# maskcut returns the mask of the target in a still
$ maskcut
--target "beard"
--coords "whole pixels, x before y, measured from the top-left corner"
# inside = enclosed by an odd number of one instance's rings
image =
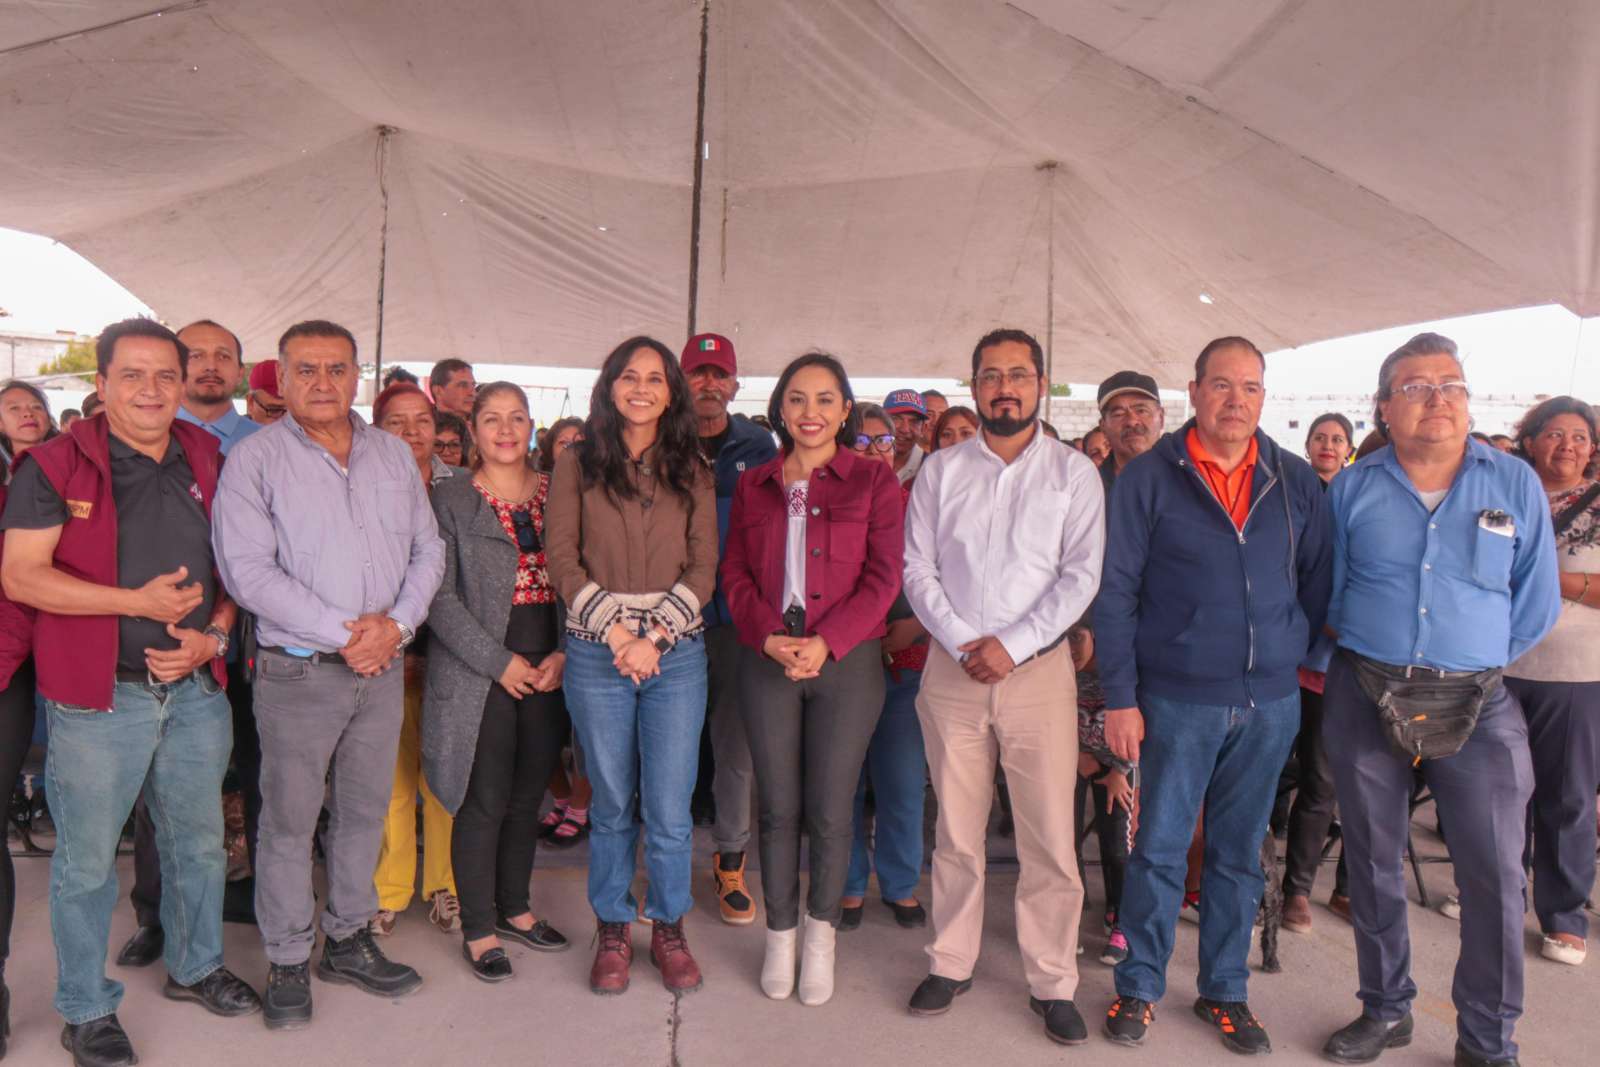
[[[1010,415],[990,416],[980,413],[979,418],[983,430],[998,437],[1010,437],[1022,433],[1035,424],[1037,414],[1036,410],[1023,417]]]
[[[192,401],[202,403],[216,403],[229,398],[231,392],[224,383],[198,382],[190,383],[188,391],[188,398]]]

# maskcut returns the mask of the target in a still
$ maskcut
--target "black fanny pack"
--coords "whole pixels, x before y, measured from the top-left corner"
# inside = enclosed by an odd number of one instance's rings
[[[1379,710],[1380,728],[1392,748],[1415,765],[1424,760],[1447,758],[1459,752],[1476,726],[1481,710],[1501,686],[1501,668],[1443,677],[1432,671],[1408,672],[1407,668],[1382,663],[1344,649],[1343,653],[1354,670],[1359,685]]]

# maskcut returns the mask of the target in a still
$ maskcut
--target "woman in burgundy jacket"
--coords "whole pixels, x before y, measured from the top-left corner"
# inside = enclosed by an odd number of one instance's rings
[[[31,657],[32,631],[32,610],[10,601],[0,590],[0,805],[7,805],[31,742],[34,724],[34,674]],[[4,980],[4,965],[9,956],[10,938],[15,902],[15,875],[9,847],[0,850],[0,1058],[4,1058],[9,1032],[10,994]],[[4,511],[7,489],[0,484],[0,512]],[[0,531],[0,550],[5,536]]]
[[[904,525],[898,484],[888,466],[856,457],[849,447],[859,428],[847,375],[834,357],[814,352],[789,364],[769,402],[769,417],[783,447],[780,456],[743,474],[735,493],[720,575],[742,647],[739,686],[758,790],[760,859],[768,929],[761,988],[774,1000],[794,991],[799,913],[799,851],[802,820],[810,841],[808,915],[800,964],[799,994],[802,1004],[822,1005],[832,994],[835,934],[851,848],[853,798],[863,760],[885,696],[880,646],[887,613],[901,585]]]

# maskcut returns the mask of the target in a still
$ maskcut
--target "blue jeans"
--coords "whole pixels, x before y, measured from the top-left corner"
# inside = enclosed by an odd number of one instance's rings
[[[843,896],[851,898],[865,896],[870,872],[876,867],[880,894],[884,900],[895,901],[913,898],[920,879],[923,859],[924,796],[927,772],[923,738],[915,704],[923,673],[917,669],[885,673],[886,689],[883,711],[868,748],[854,800],[853,844]],[[869,778],[876,798],[873,846],[869,855],[864,816],[864,805]]]
[[[1129,958],[1115,968],[1116,992],[1153,1003],[1161,999],[1183,894],[1187,851],[1203,804],[1205,849],[1201,893],[1198,991],[1203,998],[1233,1002],[1247,1000],[1248,963],[1253,927],[1264,885],[1259,856],[1281,771],[1299,730],[1299,690],[1289,696],[1250,708],[1193,704],[1140,694],[1139,703],[1145,722],[1145,739],[1141,746],[1141,807],[1136,841],[1128,863],[1118,922],[1129,943]]]
[[[691,909],[692,826],[690,803],[698,768],[699,744],[707,703],[707,669],[703,638],[696,634],[682,639],[660,659],[660,673],[638,685],[622,677],[613,666],[613,654],[605,644],[574,638],[567,642],[565,692],[568,708],[586,755],[588,775],[593,786],[588,891],[592,908],[601,922],[631,922],[637,918],[637,904],[631,889],[641,818],[644,825],[646,869],[649,881],[645,913],[651,920],[675,922]]]
[[[116,683],[111,713],[47,702],[50,736],[45,775],[58,836],[51,866],[50,911],[59,974],[54,1006],[69,1023],[80,1024],[115,1012],[124,987],[104,974],[107,944],[118,888],[115,861],[122,830],[141,790],[153,821],[162,870],[161,922],[166,934],[164,961],[170,978],[185,986],[200,981],[222,965],[222,900],[225,882],[221,788],[232,744],[232,711],[219,687],[207,676],[156,688],[134,683]]]

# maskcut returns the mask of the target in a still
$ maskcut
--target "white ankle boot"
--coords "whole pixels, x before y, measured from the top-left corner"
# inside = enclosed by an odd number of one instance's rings
[[[830,999],[834,990],[836,931],[832,925],[806,915],[805,920],[805,932],[801,955],[799,986],[799,999],[805,1006],[820,1006]]]
[[[769,998],[780,1000],[788,998],[794,992],[795,982],[798,927],[783,931],[766,930],[766,948],[760,983],[763,991]]]

